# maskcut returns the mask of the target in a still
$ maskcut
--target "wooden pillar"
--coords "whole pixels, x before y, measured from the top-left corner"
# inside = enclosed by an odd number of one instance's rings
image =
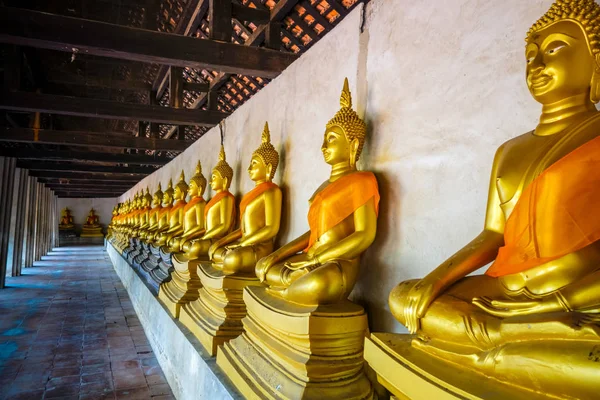
[[[33,261],[37,261],[40,260],[42,251],[42,232],[41,228],[42,224],[42,214],[43,194],[42,190],[43,188],[43,184],[38,182],[36,185],[36,196],[35,213],[34,230],[33,247],[34,251],[33,256]]]
[[[9,238],[9,252],[7,262],[7,268],[11,269],[10,276],[20,276],[22,271],[23,261],[22,255],[23,251],[24,237],[26,221],[27,189],[27,170],[19,168],[17,168],[15,174],[12,209],[10,237]]]
[[[27,215],[26,220],[24,259],[24,267],[27,268],[33,265],[34,244],[35,224],[35,212],[36,196],[37,178],[33,177],[28,177]]]
[[[9,240],[11,212],[14,186],[15,171],[16,167],[16,159],[7,157],[0,157],[0,208],[0,288],[4,288],[7,269],[8,250]]]

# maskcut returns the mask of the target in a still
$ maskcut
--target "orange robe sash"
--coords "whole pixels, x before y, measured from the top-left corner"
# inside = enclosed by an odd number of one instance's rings
[[[308,246],[305,251],[311,248],[321,235],[328,231],[351,215],[359,208],[373,198],[376,211],[377,214],[380,197],[377,182],[373,173],[369,172],[356,172],[351,174],[346,175],[331,183],[321,191],[315,195],[309,209],[308,216],[308,221],[311,233]]]
[[[227,196],[229,196],[235,201],[233,194],[226,190],[227,191],[222,191],[218,193],[213,197],[210,200],[205,207],[204,214],[206,220],[206,218],[210,209],[222,199]],[[235,206],[234,209],[235,211]]]
[[[505,245],[500,249],[496,260],[486,272],[488,276],[497,277],[522,272],[562,257],[585,247],[600,239],[600,208],[598,204],[600,197],[600,136],[573,150],[546,169],[525,188],[506,223],[504,235]]]
[[[195,205],[200,202],[204,202],[205,201],[203,197],[202,196],[198,196],[193,198],[188,202],[184,208],[184,214]]]
[[[242,218],[248,205],[255,199],[263,193],[268,190],[279,187],[275,183],[271,182],[263,182],[250,191],[245,194],[242,199],[240,203],[240,218]]]

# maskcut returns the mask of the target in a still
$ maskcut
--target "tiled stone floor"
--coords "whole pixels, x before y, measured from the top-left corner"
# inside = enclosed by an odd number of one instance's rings
[[[23,276],[7,279],[7,288],[0,291],[0,399],[99,399],[170,399],[174,398],[149,344],[127,294],[101,246],[57,248],[33,267],[23,270]]]

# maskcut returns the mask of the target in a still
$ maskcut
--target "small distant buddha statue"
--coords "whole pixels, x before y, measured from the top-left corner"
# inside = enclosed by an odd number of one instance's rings
[[[162,208],[163,193],[162,191],[161,184],[159,181],[158,187],[152,198],[152,207],[148,212],[148,224],[146,228],[140,230],[139,235],[140,239],[145,242],[152,238],[156,232],[158,225],[159,215]]]
[[[170,252],[175,253],[182,252],[184,244],[203,236],[205,232],[204,213],[206,202],[203,197],[207,182],[206,178],[202,175],[202,169],[200,161],[198,161],[195,174],[190,180],[188,189],[188,193],[190,200],[185,206],[183,210],[183,231],[181,235],[172,238],[168,243]]]
[[[273,252],[273,241],[279,230],[281,215],[282,194],[280,189],[272,180],[275,174],[279,161],[279,155],[270,141],[270,134],[267,122],[262,133],[262,143],[252,156],[248,170],[250,177],[255,183],[255,188],[246,194],[242,199],[240,205],[241,224],[240,228],[218,240],[211,246],[208,253],[213,262],[213,266],[222,270],[227,274],[241,273],[254,275],[257,260],[258,260]]]
[[[188,260],[195,260],[200,257],[207,256],[210,246],[218,239],[230,232],[234,224],[235,206],[235,197],[228,191],[233,177],[233,170],[227,162],[224,147],[221,146],[218,163],[213,169],[210,182],[211,187],[215,194],[207,204],[204,209],[205,231],[204,235],[200,238],[184,243],[183,248],[185,255]]]
[[[373,172],[359,172],[356,167],[366,137],[366,125],[352,108],[352,102],[347,80],[345,80],[340,102],[341,108],[327,124],[321,149],[326,163],[331,164],[331,176],[316,191],[311,198],[308,216],[310,231],[258,261],[255,272],[264,285],[245,287],[242,294],[247,316],[241,320],[244,333],[217,347],[217,364],[246,398],[267,398],[290,399],[308,398],[331,399],[373,399],[373,388],[363,369],[363,343],[368,330],[367,316],[362,307],[351,302],[347,298],[357,279],[361,255],[372,243],[376,234],[379,197],[378,186]]]
[[[82,228],[81,237],[103,237],[102,228],[99,223],[99,217],[95,214],[95,210],[92,208],[89,212],[85,223]]]
[[[356,282],[360,256],[372,243],[376,234],[379,196],[375,176],[370,172],[360,172],[355,168],[365,141],[366,126],[353,109],[347,79],[340,99],[341,109],[327,124],[321,149],[325,160],[332,168],[330,178],[320,186],[311,198],[308,219],[310,230],[301,236],[260,260],[256,266],[256,273],[260,280],[270,287],[269,292],[296,303],[307,305],[333,303],[346,299]]]
[[[107,228],[107,237],[106,235],[107,240],[111,240],[114,234],[114,230],[117,219],[118,221],[119,210],[121,203],[117,203],[113,209],[111,215],[111,220],[108,225]]]
[[[171,178],[168,184],[168,188],[164,191],[162,200],[163,206],[158,213],[157,217],[158,221],[156,229],[153,233],[153,237],[148,241],[157,247],[165,243],[163,238],[161,241],[161,235],[169,229],[169,213],[173,205],[174,197],[174,191]]]
[[[60,231],[61,230],[69,230],[74,228],[73,219],[69,208],[65,207],[61,212],[61,218],[59,226]]]
[[[389,302],[391,312],[414,336],[412,347],[514,387],[556,398],[597,398],[600,391],[600,351],[600,213],[600,115],[594,106],[600,99],[600,6],[593,0],[557,0],[527,33],[525,53],[527,86],[534,99],[542,104],[542,113],[536,129],[501,144],[493,160],[486,215],[483,230],[477,237],[422,279],[403,282],[390,293]],[[467,276],[491,262],[484,275]]]
[[[169,241],[175,237],[181,235],[183,232],[183,224],[184,208],[186,204],[185,198],[189,187],[185,181],[184,171],[182,171],[178,182],[175,186],[173,197],[174,203],[169,211],[168,220],[168,229],[161,234],[155,242],[156,246],[166,246]]]

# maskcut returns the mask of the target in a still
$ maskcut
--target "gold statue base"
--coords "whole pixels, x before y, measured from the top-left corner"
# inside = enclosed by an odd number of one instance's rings
[[[334,399],[373,399],[373,388],[364,371],[363,342],[368,329],[366,313],[362,307],[347,301],[332,305],[306,306],[294,304],[268,294],[264,287],[248,287],[242,292],[248,315],[243,320],[244,333],[219,348],[217,354],[217,363],[245,398],[284,399],[317,398],[321,400]]]
[[[198,260],[188,260],[182,253],[177,253],[172,256],[172,261],[174,269],[171,275],[171,280],[167,282],[162,283],[159,288],[158,298],[167,308],[174,318],[179,318],[182,305],[195,300],[198,298],[198,291],[201,286],[200,280],[197,273]]]
[[[373,333],[365,340],[364,359],[377,375],[377,380],[389,391],[399,399],[424,400],[453,400],[457,399],[484,400],[500,400],[509,399],[513,400],[542,399],[546,397],[505,384],[474,371],[440,359],[410,346],[414,335],[386,333]]]
[[[103,232],[102,234],[101,228],[94,229],[90,230],[86,230],[85,227],[80,235],[80,237],[104,237]]]
[[[248,286],[262,286],[256,276],[238,276],[226,275],[220,270],[213,267],[211,262],[204,261],[198,265],[197,272],[201,285],[198,291],[198,299],[183,306],[180,320],[198,339],[209,354],[215,356],[219,346],[239,336],[243,331],[242,318],[246,317],[246,306],[242,297],[243,289]]]

